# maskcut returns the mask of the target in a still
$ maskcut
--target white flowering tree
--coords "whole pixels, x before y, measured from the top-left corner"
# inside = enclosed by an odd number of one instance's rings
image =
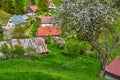
[[[111,0],[76,0],[63,0],[60,10],[60,15],[58,17],[58,23],[60,27],[61,25],[64,32],[65,33],[69,33],[69,35],[76,35],[82,40],[88,41],[91,45],[97,52],[99,56],[101,66],[100,71],[99,77],[102,78],[104,76],[105,72],[105,68],[108,62],[109,57],[113,52],[116,47],[119,43],[119,35],[117,31],[116,33],[116,26],[113,27],[114,23],[117,18],[118,17],[117,12],[112,6]]]

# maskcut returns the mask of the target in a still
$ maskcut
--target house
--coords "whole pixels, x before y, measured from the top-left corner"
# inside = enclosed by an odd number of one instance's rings
[[[105,77],[110,80],[120,80],[120,56],[118,56],[106,67],[105,72]]]
[[[51,3],[50,3],[49,7],[48,7],[50,11],[53,10],[53,11],[57,9],[56,8],[55,4]]]
[[[11,47],[15,45],[19,45],[24,47],[25,48],[31,48],[29,47],[35,48],[37,53],[45,53],[50,51],[48,50],[44,40],[43,38],[37,37],[38,38],[34,38],[20,39],[14,39],[7,41],[0,42],[0,46],[3,46],[1,45],[6,44],[10,47]]]
[[[50,3],[54,3],[53,2],[52,0],[48,0],[49,5]]]
[[[7,24],[2,27],[6,29],[7,29],[15,27],[16,25],[23,24],[26,22],[27,22],[28,18],[28,16],[24,15],[15,15],[11,17],[10,18],[7,23]]]
[[[44,27],[39,27],[36,34],[38,36],[36,37],[41,37],[45,38],[49,36],[52,36],[53,39],[58,38],[58,37],[61,33],[61,29],[58,28],[60,27],[54,26],[46,26]]]
[[[37,6],[33,5],[31,5],[27,8],[26,13],[26,15],[30,16],[34,16],[36,11],[37,11],[38,7],[37,9]]]
[[[53,26],[54,20],[55,18],[52,16],[40,16],[41,22],[42,26],[41,24],[42,27],[47,26]]]

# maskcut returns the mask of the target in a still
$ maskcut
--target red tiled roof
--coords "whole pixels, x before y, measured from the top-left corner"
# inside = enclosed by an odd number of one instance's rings
[[[54,21],[54,17],[52,16],[40,16],[41,22],[41,23],[46,24],[52,24]]]
[[[51,27],[53,26],[46,26],[44,27],[39,27],[37,32],[37,36],[41,36],[41,37],[50,35],[51,36],[57,36],[61,34],[61,30],[56,26]]]
[[[115,75],[118,76],[120,76],[120,56],[118,56],[106,67],[105,71]]]
[[[30,8],[33,9],[31,10],[35,12],[37,10],[37,6],[30,6]]]

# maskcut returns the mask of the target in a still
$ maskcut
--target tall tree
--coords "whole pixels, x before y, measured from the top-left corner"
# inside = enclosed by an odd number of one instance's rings
[[[49,5],[48,0],[39,0],[38,3],[38,7],[39,7],[41,11],[48,11],[48,7]]]
[[[115,49],[119,42],[119,35],[117,31],[116,33],[115,26],[113,28],[113,26],[116,16],[118,16],[116,10],[110,6],[113,6],[110,0],[106,0],[106,3],[104,4],[99,1],[101,0],[63,0],[62,5],[60,11],[61,9],[60,15],[58,17],[58,23],[61,27],[62,25],[63,32],[69,32],[69,34],[74,35],[72,34],[77,35],[78,38],[80,38],[80,40],[88,41],[91,45],[97,52],[98,53],[101,66],[100,71],[99,77],[101,78],[103,77],[105,72],[105,68],[108,62],[108,60],[114,49]]]
[[[29,0],[29,5],[35,5],[35,0]]]
[[[24,13],[24,3],[23,5],[24,0],[15,0],[15,10],[16,14],[20,14]]]

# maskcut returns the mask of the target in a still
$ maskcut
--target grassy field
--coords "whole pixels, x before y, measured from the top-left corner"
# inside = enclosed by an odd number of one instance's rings
[[[29,60],[15,59],[17,60],[12,59],[8,60],[0,61],[0,80],[99,80],[101,79],[97,78],[97,75],[99,71],[99,61],[96,59],[92,57],[84,55],[80,55],[79,57],[75,58],[73,58],[67,57],[61,54],[61,50],[56,48],[52,48],[54,47],[50,48],[49,48],[52,52],[52,53],[47,55],[41,56],[41,57],[34,60]],[[104,80],[103,78],[102,80]]]
[[[2,10],[0,10],[0,24],[3,24],[1,25],[5,24],[6,24],[6,23],[9,19],[11,15],[10,14],[5,12]]]

